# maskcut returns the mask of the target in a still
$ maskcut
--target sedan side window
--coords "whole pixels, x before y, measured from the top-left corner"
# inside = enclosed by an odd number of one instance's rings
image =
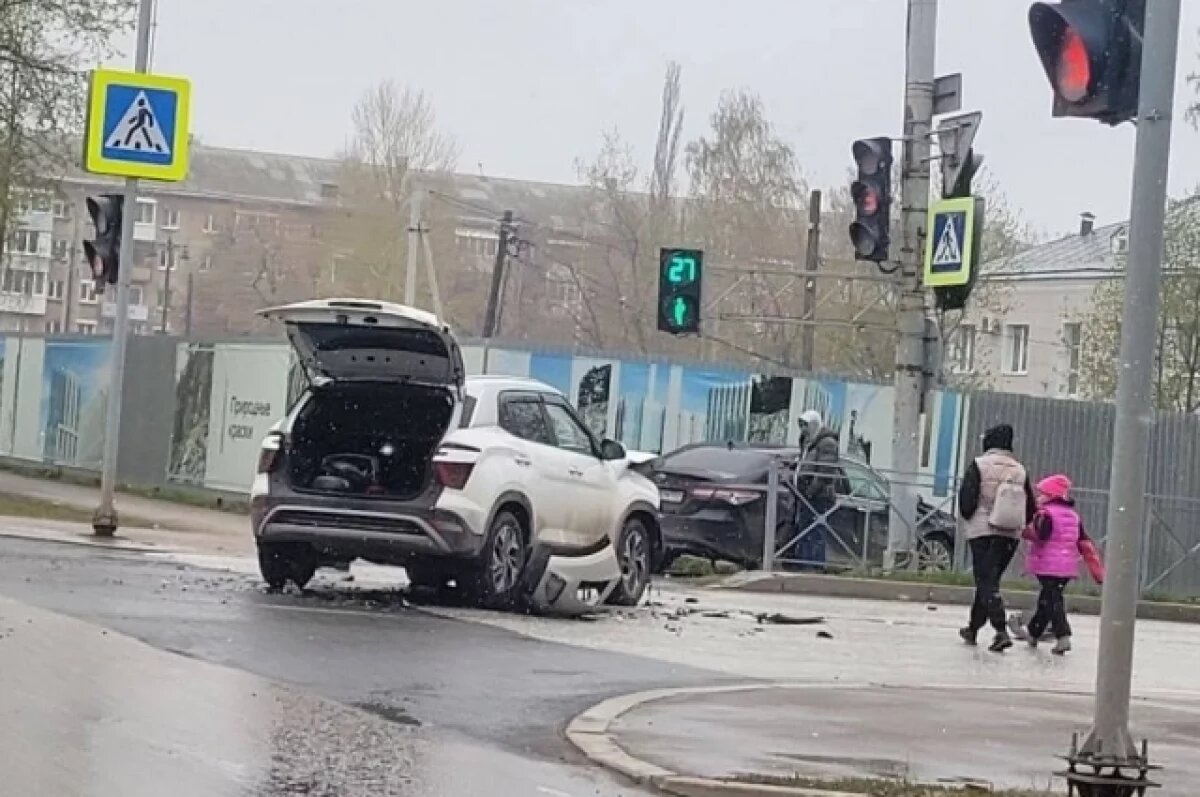
[[[546,445],[554,445],[546,422],[541,403],[538,399],[502,399],[499,416],[500,426],[515,436],[529,441]]]
[[[851,497],[873,500],[887,500],[888,496],[880,483],[871,472],[859,466],[843,462],[843,469],[848,485]]]
[[[553,431],[557,446],[562,449],[594,457],[595,452],[591,438],[587,432],[564,406],[556,403],[546,403],[545,408]]]

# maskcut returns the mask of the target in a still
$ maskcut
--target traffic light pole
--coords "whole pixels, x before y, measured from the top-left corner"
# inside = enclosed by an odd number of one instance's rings
[[[1160,304],[1164,218],[1181,0],[1157,0],[1146,4],[1144,41],[1131,205],[1130,242],[1126,268],[1113,447],[1105,551],[1109,567],[1103,591],[1094,724],[1079,753],[1094,764],[1136,766],[1143,762],[1128,728],[1138,584],[1138,558],[1144,525],[1146,481],[1152,402],[1155,337]],[[1129,793],[1115,790],[1093,792],[1098,795]]]
[[[128,178],[125,183],[121,233],[122,261],[118,270],[117,292],[111,351],[110,381],[106,409],[106,417],[101,476],[101,495],[93,520],[93,529],[96,536],[112,537],[118,526],[118,518],[114,502],[119,445],[120,425],[129,324],[129,301],[133,267],[133,225],[137,211],[138,179]],[[148,72],[150,41],[152,26],[153,0],[140,0],[137,27],[137,38],[135,58],[135,71],[143,73]]]
[[[898,335],[894,392],[894,409],[891,469],[898,475],[891,485],[891,516],[883,566],[890,571],[911,551],[916,519],[916,501],[910,483],[919,468],[920,409],[923,384],[925,298],[921,283],[923,240],[929,201],[931,138],[934,101],[937,0],[908,0],[906,48],[906,85],[903,130],[902,193],[902,236],[897,303]]]

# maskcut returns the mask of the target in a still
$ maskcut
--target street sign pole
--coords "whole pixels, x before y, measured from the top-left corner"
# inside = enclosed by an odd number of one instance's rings
[[[1106,549],[1108,572],[1103,591],[1094,724],[1079,753],[1094,765],[1134,767],[1143,762],[1128,728],[1138,586],[1138,556],[1144,528],[1146,482],[1152,402],[1155,337],[1160,304],[1164,218],[1181,0],[1157,0],[1147,3],[1131,205],[1130,238],[1122,320],[1113,450],[1108,508]],[[1126,794],[1115,782],[1111,791],[1092,791],[1095,795]]]
[[[930,139],[934,109],[937,0],[908,0],[906,36],[906,87],[903,129],[902,194],[902,247],[900,253],[897,324],[899,334],[896,348],[892,453],[892,470],[910,478],[919,468],[920,409],[923,385],[925,297],[921,282],[922,237],[927,219],[930,176]],[[911,553],[916,519],[916,501],[904,478],[893,480],[891,491],[891,516],[883,566],[887,570],[893,569]]]
[[[112,537],[118,526],[118,518],[114,503],[124,376],[129,328],[129,303],[133,264],[133,236],[134,220],[137,213],[138,178],[130,177],[125,181],[124,206],[121,234],[122,261],[118,274],[117,294],[111,351],[110,381],[106,409],[106,417],[101,474],[101,495],[93,520],[94,535]],[[142,74],[148,71],[153,9],[153,0],[139,0],[135,62],[135,71]]]

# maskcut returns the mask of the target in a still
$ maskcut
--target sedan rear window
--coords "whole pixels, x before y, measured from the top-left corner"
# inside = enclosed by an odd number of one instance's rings
[[[660,461],[662,467],[696,472],[703,471],[739,476],[756,474],[766,469],[771,459],[771,454],[759,450],[735,448],[731,449],[723,446],[706,446],[686,449],[668,455]]]

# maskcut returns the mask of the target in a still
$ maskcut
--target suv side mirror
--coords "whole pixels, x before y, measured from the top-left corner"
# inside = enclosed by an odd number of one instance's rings
[[[626,458],[627,452],[622,444],[614,440],[606,439],[601,443],[601,459],[608,461],[620,460]]]

